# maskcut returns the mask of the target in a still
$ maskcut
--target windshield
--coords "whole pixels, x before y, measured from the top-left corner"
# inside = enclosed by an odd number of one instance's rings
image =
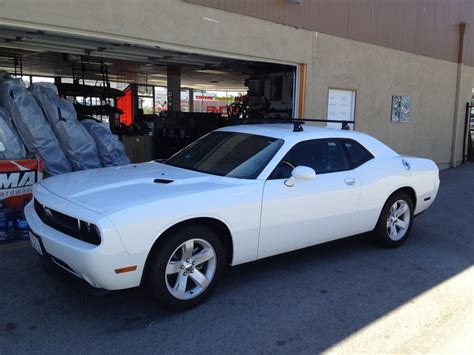
[[[283,144],[283,140],[274,138],[249,134],[232,132],[213,132],[203,137],[165,161],[164,163],[173,166],[215,175],[249,179],[256,179]]]

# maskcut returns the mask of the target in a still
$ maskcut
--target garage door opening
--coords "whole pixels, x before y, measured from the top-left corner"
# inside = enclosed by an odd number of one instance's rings
[[[80,119],[90,117],[108,124],[112,132],[120,136],[132,161],[137,162],[168,157],[194,140],[211,130],[243,120],[290,118],[295,116],[296,67],[291,65],[219,57],[210,55],[123,43],[84,38],[75,38],[39,31],[21,31],[9,28],[0,28],[0,70],[23,79],[27,85],[44,80],[53,83],[58,87],[59,94],[73,103]]]

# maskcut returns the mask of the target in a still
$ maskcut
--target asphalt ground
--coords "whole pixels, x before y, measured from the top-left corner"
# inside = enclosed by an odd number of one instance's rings
[[[0,354],[34,353],[303,353],[332,352],[336,353],[425,352],[450,352],[473,353],[474,285],[474,164],[441,172],[441,190],[432,207],[417,218],[411,236],[401,248],[388,250],[374,245],[365,234],[231,268],[226,274],[222,283],[205,303],[195,309],[181,313],[172,313],[161,310],[143,289],[132,289],[98,297],[86,295],[48,276],[39,266],[36,252],[25,243],[0,247]]]

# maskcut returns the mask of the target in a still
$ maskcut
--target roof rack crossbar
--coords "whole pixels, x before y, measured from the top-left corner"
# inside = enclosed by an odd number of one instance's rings
[[[275,124],[282,123],[293,123],[293,132],[300,132],[304,130],[302,125],[306,122],[331,123],[341,123],[341,129],[346,130],[350,130],[350,124],[354,124],[356,122],[352,121],[340,120],[318,119],[296,118],[287,118],[289,119],[283,118],[281,119],[277,118],[272,119],[240,119],[238,124],[264,124],[271,123]]]

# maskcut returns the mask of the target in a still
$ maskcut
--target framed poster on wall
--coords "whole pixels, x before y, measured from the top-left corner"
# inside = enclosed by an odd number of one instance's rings
[[[391,117],[391,122],[410,122],[411,102],[411,96],[392,96]]]

